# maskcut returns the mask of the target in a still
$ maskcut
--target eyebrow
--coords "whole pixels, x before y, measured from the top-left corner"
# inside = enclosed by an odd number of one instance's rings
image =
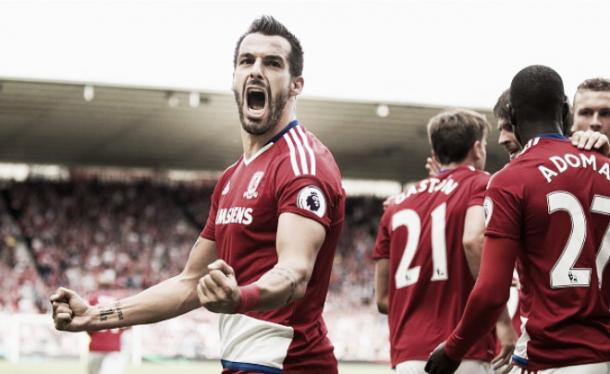
[[[284,61],[285,59],[283,56],[279,55],[266,55],[262,57],[264,58],[262,59],[269,60],[277,60]],[[251,53],[247,52],[246,52],[239,55],[238,58],[249,57],[255,57],[255,55]]]
[[[264,59],[267,60],[278,60],[282,62],[284,61],[284,57],[279,55],[267,55],[269,56],[264,56]]]
[[[250,53],[243,53],[239,55],[238,58],[239,59],[246,57],[254,57],[254,55]]]

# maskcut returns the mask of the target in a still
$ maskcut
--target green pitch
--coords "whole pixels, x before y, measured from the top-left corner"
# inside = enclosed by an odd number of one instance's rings
[[[43,359],[37,360],[28,359],[18,364],[11,364],[4,361],[0,361],[0,373],[13,374],[29,374],[50,373],[73,374],[86,374],[85,367],[75,360],[47,360]],[[212,374],[221,372],[221,368],[219,362],[174,362],[170,361],[163,363],[145,363],[140,367],[133,367],[129,366],[125,374]],[[394,372],[387,365],[361,364],[347,363],[340,363],[339,372],[342,374],[390,374]]]

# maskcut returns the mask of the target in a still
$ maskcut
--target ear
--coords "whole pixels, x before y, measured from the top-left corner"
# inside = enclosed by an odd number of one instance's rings
[[[302,92],[304,85],[304,80],[302,76],[300,76],[292,79],[290,86],[290,90],[289,95],[290,97],[297,96]]]
[[[474,155],[477,160],[481,159],[485,156],[484,155],[483,145],[481,141],[477,140],[473,145],[473,149]]]

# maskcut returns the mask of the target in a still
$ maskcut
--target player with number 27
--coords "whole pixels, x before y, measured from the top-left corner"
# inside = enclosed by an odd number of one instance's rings
[[[566,374],[610,374],[610,274],[607,269],[610,252],[610,159],[596,152],[575,149],[561,132],[563,127],[560,120],[567,109],[562,80],[554,70],[543,66],[530,66],[519,72],[513,79],[510,90],[511,121],[518,141],[525,146],[509,165],[492,178],[485,197],[487,227],[480,274],[461,321],[444,346],[434,351],[425,369],[431,373],[452,373],[470,347],[489,331],[507,299],[515,261],[520,268],[522,331],[513,356],[516,372]]]

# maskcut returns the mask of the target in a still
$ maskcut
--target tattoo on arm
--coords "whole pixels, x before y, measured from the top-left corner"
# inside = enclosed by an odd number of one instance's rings
[[[120,306],[119,302],[115,302],[114,308],[108,308],[108,307],[100,309],[99,316],[100,321],[104,321],[108,320],[108,318],[113,316],[116,313],[118,320],[123,320],[124,318],[122,310]]]
[[[289,294],[287,299],[286,304],[288,304],[292,301],[294,297],[294,293],[297,286],[297,280],[295,275],[293,271],[289,269],[280,267],[275,267],[270,271],[275,274],[285,279],[289,282]]]
[[[124,318],[122,310],[118,301],[115,303],[115,307],[117,314],[119,320],[123,320]]]
[[[101,321],[106,321],[110,315],[111,317],[114,312],[115,311],[111,308],[109,309],[101,309],[99,313],[100,322]]]

